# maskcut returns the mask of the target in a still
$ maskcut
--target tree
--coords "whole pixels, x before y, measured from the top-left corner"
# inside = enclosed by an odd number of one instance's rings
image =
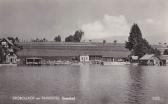
[[[138,58],[141,58],[143,55],[148,53],[149,54],[156,54],[154,55],[158,56],[160,55],[160,51],[157,49],[152,48],[151,45],[149,45],[148,41],[142,37],[142,34],[140,29],[137,24],[133,24],[133,25],[130,31],[130,36],[128,38],[128,42],[125,43],[125,47],[130,50],[132,55],[138,56]]]
[[[136,45],[140,42],[141,42],[142,38],[141,30],[140,29],[137,24],[133,24],[133,25],[130,31],[130,36],[128,38],[128,43],[126,43],[126,47],[129,47],[129,50],[130,50],[134,49]],[[129,46],[129,45],[130,45],[131,46]]]
[[[65,42],[80,42],[83,36],[84,36],[84,32],[80,30],[77,30],[74,35],[69,35],[69,36],[65,38]]]
[[[133,44],[131,42],[127,42],[126,40],[125,44],[125,48],[129,49],[130,52],[133,48]]]
[[[117,40],[113,40],[115,41],[112,43],[116,44],[117,42]]]
[[[126,42],[126,46],[125,47],[131,51],[132,51],[132,54],[140,57],[144,54],[143,45],[144,45],[142,41],[143,40],[142,36],[141,31],[137,24],[133,24],[133,26],[131,28],[130,32],[130,36],[128,38],[128,42]]]
[[[65,42],[74,42],[74,37],[71,35],[65,38]]]
[[[84,32],[80,30],[77,30],[74,35],[74,41],[76,42],[80,42],[84,34]]]
[[[55,37],[54,40],[56,42],[61,42],[61,36],[59,35]]]
[[[107,43],[106,42],[106,40],[103,40],[103,44]]]
[[[15,42],[19,42],[20,41],[18,37],[16,37],[15,40]]]
[[[132,51],[133,55],[138,56],[138,58],[143,57],[141,56],[145,55],[145,51],[143,46],[142,45],[144,44],[140,43],[138,44],[134,47],[134,51]]]
[[[45,38],[44,37],[42,41],[44,42],[47,42],[47,39]]]

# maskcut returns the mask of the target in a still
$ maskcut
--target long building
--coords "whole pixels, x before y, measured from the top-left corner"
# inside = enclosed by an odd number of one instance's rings
[[[83,42],[21,42],[17,44],[23,47],[23,49],[17,53],[18,58],[20,58],[24,63],[26,59],[34,58],[38,58],[48,60],[71,60],[75,59],[80,56],[84,55],[88,55],[89,56],[89,60],[104,60],[102,59],[109,60],[116,60],[124,58],[127,58],[130,53],[130,51],[125,48],[125,44],[121,43],[101,43]]]

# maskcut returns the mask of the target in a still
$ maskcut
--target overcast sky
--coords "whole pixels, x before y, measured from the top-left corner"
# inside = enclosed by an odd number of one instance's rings
[[[74,34],[75,30],[82,29],[85,33],[84,39],[88,40],[93,39],[102,40],[100,39],[105,39],[109,41],[117,40],[123,42],[127,39],[131,27],[134,22],[138,24],[142,32],[144,38],[148,40],[153,43],[156,42],[168,42],[168,0],[0,0],[0,33],[1,37],[6,36],[18,36],[19,38],[30,39],[38,37],[41,38],[46,38],[51,41],[57,35],[61,35],[63,38],[71,34]]]

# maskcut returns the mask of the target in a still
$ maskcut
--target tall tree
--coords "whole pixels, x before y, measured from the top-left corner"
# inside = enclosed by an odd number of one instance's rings
[[[106,40],[103,40],[103,44],[107,43],[106,42]]]
[[[131,28],[130,33],[130,37],[129,35],[128,40],[129,43],[126,44],[131,46],[125,46],[130,48],[128,49],[132,50],[136,45],[142,41],[142,34],[140,29],[138,25],[137,24],[133,24],[133,26]]]
[[[126,42],[125,47],[130,50],[132,55],[135,55],[139,57],[139,58],[143,56],[143,55],[147,53],[152,54],[156,54],[154,55],[158,56],[160,55],[160,51],[151,47],[151,44],[150,46],[146,39],[143,38],[142,35],[141,31],[138,25],[137,24],[133,24],[133,26],[131,28],[130,32],[130,36],[128,38],[128,42]]]
[[[126,48],[130,50],[131,52],[132,50],[132,54],[140,57],[145,53],[141,50],[143,50],[142,44],[143,46],[142,39],[143,41],[142,36],[142,34],[140,29],[138,25],[137,24],[133,24],[132,28],[131,26],[130,34],[128,38],[128,42],[126,42]]]

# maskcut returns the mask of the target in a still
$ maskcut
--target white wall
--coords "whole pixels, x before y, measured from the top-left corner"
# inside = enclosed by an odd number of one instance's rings
[[[89,56],[85,55],[87,56],[80,56],[80,62],[88,62],[89,60]]]

